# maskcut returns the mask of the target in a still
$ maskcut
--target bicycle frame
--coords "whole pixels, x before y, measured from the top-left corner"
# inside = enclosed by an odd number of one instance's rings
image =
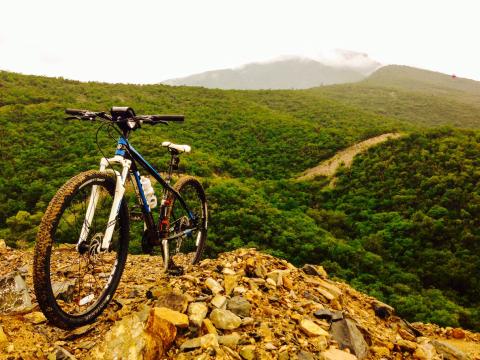
[[[117,149],[113,158],[102,158],[100,162],[100,171],[106,171],[107,167],[113,164],[117,164],[122,166],[122,171],[113,170],[117,179],[116,184],[114,198],[110,213],[109,218],[101,246],[101,251],[108,250],[115,226],[118,213],[125,191],[125,185],[129,175],[133,175],[138,191],[146,228],[155,243],[162,242],[163,249],[168,251],[167,243],[170,238],[160,239],[157,231],[152,213],[145,196],[140,180],[140,174],[138,170],[137,163],[159,182],[166,192],[170,192],[185,210],[191,220],[195,221],[193,213],[190,210],[182,197],[166,180],[164,180],[157,170],[143,158],[139,152],[129,143],[126,136],[121,136],[118,141],[117,145]],[[87,239],[97,203],[98,199],[97,186],[93,185],[92,191],[86,213],[77,245],[77,251],[81,243]],[[192,231],[192,228],[184,231],[185,235]],[[183,236],[182,232],[175,237]],[[161,207],[166,206],[162,202]],[[164,213],[161,208],[160,214]]]

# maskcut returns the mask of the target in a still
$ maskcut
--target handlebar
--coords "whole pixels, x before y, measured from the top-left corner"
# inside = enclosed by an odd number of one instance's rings
[[[111,121],[115,123],[124,123],[133,121],[137,122],[139,127],[141,123],[152,125],[161,124],[168,125],[168,122],[182,122],[185,120],[184,115],[148,115],[132,116],[119,119],[118,117],[114,120],[111,116],[104,112],[93,112],[88,110],[76,109],[70,109],[65,110],[66,115],[72,115],[66,119],[70,119],[87,120],[92,121],[98,118]]]
[[[182,122],[186,119],[184,119],[184,115],[150,115],[152,121],[167,121],[178,122]]]

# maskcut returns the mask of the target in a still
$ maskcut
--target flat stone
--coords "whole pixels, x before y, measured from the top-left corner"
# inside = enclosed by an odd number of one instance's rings
[[[272,342],[273,340],[273,336],[272,332],[267,323],[263,322],[260,325],[258,332],[258,334],[262,337],[264,342]]]
[[[315,360],[315,358],[312,353],[302,350],[295,356],[297,356],[297,360]]]
[[[218,309],[214,309],[211,313],[209,318],[215,326],[217,328],[227,330],[232,330],[238,328],[241,324],[241,318],[232,312],[228,310]]]
[[[180,345],[180,350],[183,351],[187,351],[201,347],[200,337],[196,337],[198,338],[188,339]]]
[[[219,308],[225,308],[227,302],[227,298],[224,296],[220,294],[218,294],[214,296],[214,297],[211,301],[211,303],[214,307]]]
[[[76,357],[68,351],[62,347],[60,346],[55,346],[54,352],[55,360],[76,360]]]
[[[3,330],[2,326],[0,324],[0,347],[1,349],[4,345],[8,343],[8,339],[6,335]]]
[[[47,320],[43,313],[38,311],[37,311],[24,315],[24,317],[25,319],[34,324],[40,324],[46,322]]]
[[[189,325],[189,319],[187,315],[171,309],[163,307],[155,307],[151,310],[155,312],[154,316],[159,317],[170,322],[176,326],[180,328],[187,328]]]
[[[73,340],[79,338],[88,333],[94,329],[94,325],[90,324],[89,324],[82,326],[71,331],[65,334],[62,339],[65,340]]]
[[[183,313],[187,310],[188,304],[188,298],[183,294],[175,290],[161,288],[154,291],[152,291],[153,298],[156,299],[155,306],[158,307],[163,307]]]
[[[109,360],[125,358],[126,353],[130,359],[142,359],[144,350],[146,343],[144,327],[144,323],[149,316],[149,312],[145,311],[141,311],[127,316],[116,322],[103,337],[103,341],[96,345],[85,358],[92,359],[102,359]]]
[[[241,317],[249,317],[251,310],[252,306],[248,300],[241,296],[235,296],[228,300],[227,305],[227,309],[234,313],[235,314]]]
[[[236,295],[241,295],[247,292],[247,289],[245,287],[241,286],[236,286],[235,288],[234,286],[233,293]]]
[[[277,350],[277,348],[273,343],[269,342],[267,342],[266,344],[265,342],[264,348],[267,350]]]
[[[452,337],[456,339],[464,339],[465,337],[465,332],[460,328],[456,328],[452,329]]]
[[[388,358],[390,355],[390,351],[387,347],[381,346],[373,346],[370,348],[373,353],[379,357],[381,357]]]
[[[203,302],[194,302],[189,305],[188,309],[189,319],[192,324],[197,327],[200,327],[208,312],[208,306]]]
[[[233,270],[229,268],[223,268],[222,273],[225,275],[236,275],[236,272]]]
[[[320,359],[325,360],[355,360],[358,358],[354,355],[338,349],[332,348],[331,348],[326,351],[322,352],[320,355]]]
[[[210,319],[207,318],[203,320],[201,329],[203,333],[209,333],[217,335],[218,334],[217,330],[213,324]]]
[[[284,271],[280,270],[275,270],[268,273],[267,274],[267,278],[269,278],[271,279],[275,282],[276,286],[283,286],[283,281]]]
[[[224,278],[225,295],[230,296],[230,295],[235,287],[237,286],[238,279],[237,275],[225,275]]]
[[[396,342],[396,346],[402,351],[413,352],[417,349],[418,345],[414,342],[402,339],[398,339]]]
[[[256,349],[255,345],[246,345],[241,348],[239,353],[242,358],[246,360],[254,360],[256,356],[255,351],[256,353]]]
[[[25,310],[26,309],[31,308],[32,304],[27,285],[20,273],[16,272],[12,272],[0,278],[0,313],[6,313]]]
[[[145,359],[162,357],[171,346],[176,338],[177,332],[176,326],[171,322],[165,319],[155,309],[157,308],[151,308],[149,316],[145,328],[146,333],[144,337],[145,341]]]
[[[309,336],[325,336],[329,338],[330,334],[318,325],[316,324],[312,321],[308,319],[304,319],[300,321],[300,329]]]
[[[339,298],[342,294],[342,291],[336,286],[327,281],[320,279],[318,279],[317,284],[319,285],[333,295],[335,299]]]
[[[70,302],[72,299],[75,293],[75,284],[76,284],[74,280],[69,280],[71,281],[53,282],[52,285],[52,290],[56,299],[65,301],[66,302]]]
[[[293,283],[291,279],[287,276],[284,276],[282,277],[283,287],[288,290],[292,290],[293,288]]]
[[[219,346],[217,338],[217,336],[213,334],[207,334],[203,336],[191,339],[188,339],[180,345],[180,350],[185,351],[189,351],[200,347],[205,349],[212,348],[218,348]]]
[[[391,306],[377,300],[373,301],[372,306],[374,310],[376,315],[382,319],[385,319],[389,317],[394,314],[394,308]]]
[[[236,347],[239,342],[241,337],[239,333],[235,332],[230,333],[232,334],[222,335],[224,336],[219,336],[218,339],[219,344],[226,346],[232,349]]]
[[[314,316],[320,319],[325,320],[329,322],[334,322],[343,319],[343,312],[341,311],[333,311],[326,309],[320,309],[314,312]]]
[[[302,269],[305,273],[309,275],[316,276],[323,278],[327,278],[329,276],[328,275],[322,266],[309,264],[305,264],[302,268]]]
[[[447,360],[469,360],[472,358],[457,348],[445,342],[437,340],[432,340],[431,342],[432,344],[440,355],[443,355],[443,358]]]
[[[357,356],[358,359],[363,359],[367,357],[368,353],[368,346],[362,334],[358,328],[353,320],[349,319],[344,319],[339,321],[333,322],[330,329],[330,333],[332,337],[339,345],[340,349],[348,348],[350,352]]]
[[[223,288],[215,279],[211,278],[207,278],[205,282],[205,285],[211,290],[213,294],[216,294],[221,292],[224,290]]]
[[[206,334],[200,338],[200,344],[203,349],[207,349],[212,348],[216,349],[219,348],[218,337],[217,335],[211,334]]]

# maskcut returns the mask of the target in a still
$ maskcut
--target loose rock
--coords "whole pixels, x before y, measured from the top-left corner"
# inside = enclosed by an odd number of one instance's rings
[[[218,309],[214,309],[211,313],[209,318],[215,326],[217,328],[227,330],[232,330],[238,328],[241,324],[241,318],[236,315],[232,312],[228,310]]]
[[[208,310],[208,309],[207,305],[203,302],[195,302],[190,304],[188,308],[189,320],[194,326],[200,327],[203,321],[207,314]]]
[[[224,290],[222,286],[215,280],[212,278],[207,278],[206,282],[205,280],[205,285],[211,290],[213,294],[216,294],[221,292]]]
[[[176,326],[180,328],[187,328],[189,324],[189,320],[188,316],[177,311],[172,310],[164,307],[155,307],[151,310],[154,312],[154,316],[157,317],[161,318],[170,322]]]
[[[308,319],[302,319],[300,323],[300,329],[308,335],[311,336],[325,336],[329,338],[330,334],[312,321]]]
[[[233,296],[227,303],[227,309],[234,313],[235,314],[241,317],[246,317],[250,316],[250,314],[252,306],[248,300],[241,296]]]

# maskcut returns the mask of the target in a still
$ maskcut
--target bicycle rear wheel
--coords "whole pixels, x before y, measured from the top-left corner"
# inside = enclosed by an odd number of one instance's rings
[[[103,311],[110,301],[117,287],[126,262],[129,238],[129,225],[128,210],[125,200],[122,200],[117,217],[114,224],[108,224],[109,215],[114,196],[116,179],[110,172],[87,171],[72,178],[60,188],[50,203],[42,219],[37,236],[34,257],[34,289],[40,307],[49,321],[60,328],[70,328],[84,325],[93,321]],[[100,247],[107,225],[115,226],[109,249],[102,251]],[[90,224],[86,219],[86,213],[93,190],[97,198],[94,216]],[[84,223],[89,227],[88,235],[77,251],[76,245],[81,234]]]
[[[201,258],[204,248],[207,235],[207,217],[208,215],[206,198],[204,190],[200,182],[195,178],[191,176],[181,177],[175,184],[174,188],[182,197],[193,215],[193,220],[191,220],[189,215],[183,207],[178,199],[174,198],[168,212],[169,224],[169,230],[168,253],[164,253],[164,269],[167,270],[175,266],[184,266],[190,264],[196,264]]]

